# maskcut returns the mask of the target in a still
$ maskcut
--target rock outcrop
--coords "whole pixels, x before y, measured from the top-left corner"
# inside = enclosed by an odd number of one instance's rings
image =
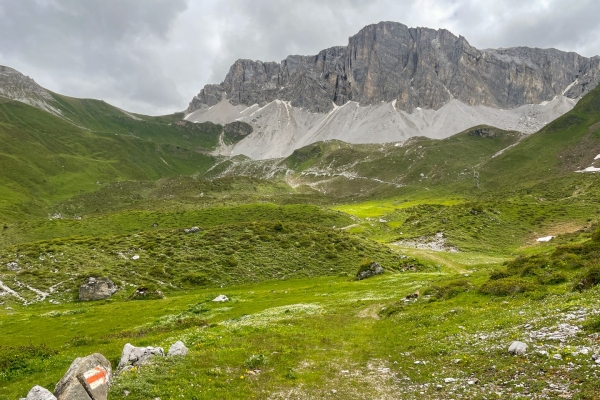
[[[53,104],[55,101],[50,92],[39,85],[32,79],[13,69],[5,66],[0,66],[0,97],[4,97],[13,100],[19,101],[44,110],[60,116],[61,112]]]
[[[230,156],[242,154],[255,159],[279,158],[290,155],[294,150],[316,142],[336,139],[351,143],[378,143],[401,142],[417,135],[441,139],[479,125],[489,125],[505,130],[533,133],[573,108],[579,98],[595,87],[600,80],[600,57],[590,58],[554,49],[515,48],[479,50],[469,44],[466,39],[443,29],[411,28],[396,22],[382,22],[364,28],[349,39],[347,46],[332,47],[312,56],[290,56],[279,63],[247,60],[238,60],[231,67],[222,83],[206,85],[190,103],[186,115],[187,121],[226,124],[236,121],[250,124],[253,131],[245,136],[237,135],[239,142],[222,140],[218,152]]]
[[[151,357],[158,356],[165,356],[164,349],[160,347],[136,347],[127,342],[122,351],[122,355],[117,370],[119,372],[142,365],[148,362]]]
[[[293,106],[316,112],[327,112],[352,100],[364,105],[395,101],[396,108],[409,112],[418,107],[437,110],[454,98],[470,106],[483,105],[498,108],[514,108],[527,104],[538,104],[563,94],[570,98],[578,98],[596,86],[600,79],[600,57],[588,58],[571,52],[523,47],[479,50],[469,44],[467,40],[444,29],[410,28],[397,22],[381,22],[366,27],[350,38],[347,46],[329,48],[314,56],[289,56],[280,63],[245,60],[235,61],[221,85],[206,85],[189,105],[188,114],[204,106],[213,106],[220,102],[224,94],[232,105],[264,105],[275,100],[288,101]]]
[[[356,279],[361,280],[373,277],[374,276],[379,275],[384,273],[384,269],[383,268],[380,264],[376,262],[375,262],[370,263],[370,264],[362,266],[358,272],[356,276]]]
[[[177,342],[170,346],[169,350],[167,354],[169,356],[186,356],[189,350],[182,341],[177,341]]]
[[[116,293],[118,289],[114,282],[108,278],[104,277],[99,278],[95,277],[90,277],[80,286],[79,293],[79,297],[78,297],[80,301],[90,301],[101,300],[109,298],[115,293]]]
[[[54,394],[58,400],[107,400],[109,389],[111,382],[111,364],[102,354],[96,353],[83,358],[78,358],[73,361],[68,371],[58,383],[54,391]]]

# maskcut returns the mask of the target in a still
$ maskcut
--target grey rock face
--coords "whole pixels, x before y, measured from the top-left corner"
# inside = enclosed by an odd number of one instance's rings
[[[356,279],[361,280],[365,279],[378,275],[383,274],[384,270],[382,266],[376,262],[372,262],[367,268],[361,268],[361,269],[357,274]]]
[[[20,399],[23,400],[57,400],[56,398],[51,392],[44,388],[36,385],[29,391],[27,397],[24,399]]]
[[[118,288],[116,286],[113,281],[106,277],[102,278],[90,277],[80,286],[79,295],[79,301],[90,301],[107,299],[117,292]]]
[[[301,107],[314,112],[325,112],[331,110],[334,104],[341,105],[350,100],[366,105],[396,100],[396,108],[409,112],[418,107],[436,110],[454,98],[468,105],[483,105],[500,108],[513,108],[526,104],[536,104],[550,100],[563,93],[570,98],[578,98],[594,88],[600,80],[600,57],[586,58],[575,53],[556,50],[519,47],[515,48],[478,50],[470,45],[464,37],[455,35],[445,29],[410,28],[397,22],[382,22],[367,26],[350,38],[347,47],[330,47],[314,56],[290,56],[280,63],[245,60],[235,61],[221,85],[206,85],[189,105],[188,112],[217,104],[224,96],[234,105],[264,105],[276,99],[291,102],[292,106]]]
[[[136,347],[128,343],[124,347],[122,352],[122,356],[118,365],[117,370],[122,371],[132,367],[139,366],[147,363],[149,359],[155,356],[164,356],[165,354],[163,348],[159,347],[156,348],[148,346],[149,347]]]
[[[58,400],[107,400],[108,396],[109,387],[111,383],[111,364],[102,354],[96,353],[84,358],[79,358],[75,359],[66,373],[56,386],[54,394]]]
[[[50,92],[39,85],[32,79],[9,67],[0,66],[0,96],[10,99],[26,103],[57,115],[62,114],[51,104],[55,101]]]
[[[167,354],[169,356],[186,356],[189,350],[182,341],[178,341],[177,342],[170,346],[169,350]]]
[[[526,354],[528,347],[528,345],[522,342],[518,341],[513,341],[509,347],[508,351],[510,354],[517,355],[522,355]]]

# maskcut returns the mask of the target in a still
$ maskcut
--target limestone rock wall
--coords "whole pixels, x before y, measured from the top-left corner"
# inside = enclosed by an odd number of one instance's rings
[[[215,105],[225,96],[232,105],[263,106],[277,99],[290,102],[292,106],[320,113],[332,111],[334,104],[340,106],[351,100],[366,105],[394,101],[398,109],[409,112],[418,107],[437,110],[454,98],[470,106],[480,105],[499,108],[514,108],[527,104],[538,104],[563,94],[570,98],[578,98],[595,87],[600,79],[600,57],[587,58],[571,52],[523,47],[479,50],[469,44],[465,38],[443,29],[411,28],[397,22],[382,22],[367,26],[350,38],[347,46],[329,48],[314,56],[289,56],[280,63],[245,60],[236,60],[221,84],[205,86],[189,105],[188,112]]]

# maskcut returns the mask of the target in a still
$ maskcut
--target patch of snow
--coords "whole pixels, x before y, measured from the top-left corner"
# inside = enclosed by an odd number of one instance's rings
[[[596,172],[600,172],[600,168],[594,167],[588,167],[582,170],[574,171],[577,172],[581,173],[590,172],[594,173]]]
[[[547,237],[542,237],[535,240],[538,242],[548,242],[554,238],[554,236],[545,236]]]

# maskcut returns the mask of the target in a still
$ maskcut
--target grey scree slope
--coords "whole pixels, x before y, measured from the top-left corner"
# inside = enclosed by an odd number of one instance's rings
[[[480,124],[531,133],[573,108],[579,98],[595,87],[600,79],[600,57],[586,58],[575,53],[549,49],[516,48],[479,50],[471,46],[464,37],[457,37],[448,31],[423,28],[411,28],[396,22],[382,22],[364,28],[349,40],[347,47],[333,47],[313,56],[290,56],[280,63],[245,60],[235,61],[222,84],[205,86],[188,106],[186,119],[195,122],[229,123],[237,119],[253,125],[254,133],[233,146],[221,146],[219,153],[230,155],[244,154],[255,159],[275,158],[289,155],[297,148],[322,140],[337,139],[352,143],[373,143],[400,142],[414,136],[443,138]]]

